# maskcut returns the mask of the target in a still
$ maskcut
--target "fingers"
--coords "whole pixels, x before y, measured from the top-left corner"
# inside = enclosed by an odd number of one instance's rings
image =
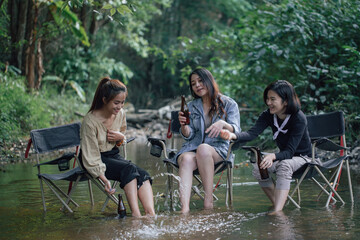
[[[271,159],[264,158],[260,164],[260,168],[263,169],[270,168],[272,166],[273,162]]]
[[[178,119],[180,123],[180,125],[183,125],[181,126],[185,125],[186,121],[186,117],[182,116],[185,114],[183,112],[179,111],[178,115]]]

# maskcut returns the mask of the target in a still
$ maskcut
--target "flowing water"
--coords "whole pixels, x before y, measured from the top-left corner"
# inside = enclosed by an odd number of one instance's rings
[[[110,202],[104,212],[100,212],[104,199],[103,195],[93,186],[96,201],[95,206],[91,206],[86,182],[81,182],[73,196],[80,205],[73,214],[60,211],[61,206],[55,196],[46,188],[45,192],[48,211],[44,213],[42,207],[40,187],[36,174],[37,170],[33,167],[34,163],[21,163],[5,166],[4,171],[0,173],[0,239],[161,239],[299,239],[358,239],[360,235],[360,214],[358,201],[360,193],[358,185],[360,175],[357,166],[352,166],[352,176],[355,200],[354,204],[349,203],[349,193],[346,187],[345,171],[340,186],[340,194],[344,197],[345,205],[338,203],[325,209],[325,199],[321,198],[318,202],[314,200],[318,192],[316,186],[309,181],[305,181],[302,191],[302,209],[296,209],[291,203],[285,207],[283,214],[275,216],[266,215],[270,205],[265,196],[251,175],[252,166],[248,165],[240,150],[235,162],[238,167],[234,169],[234,201],[232,209],[225,206],[225,172],[219,185],[215,192],[219,200],[215,202],[215,210],[208,211],[202,210],[202,202],[199,198],[194,196],[191,200],[191,212],[188,216],[179,214],[179,199],[175,197],[175,211],[169,211],[164,195],[167,177],[166,170],[161,160],[150,155],[148,146],[140,141],[128,145],[128,158],[148,171],[153,177],[153,188],[155,199],[155,208],[158,215],[154,218],[133,218],[128,216],[124,219],[118,219],[116,213],[117,207],[114,203]],[[220,174],[215,177],[214,184],[219,180]],[[117,193],[124,193],[119,188]],[[125,200],[126,206],[129,214],[129,208]],[[62,184],[66,187],[67,183]]]

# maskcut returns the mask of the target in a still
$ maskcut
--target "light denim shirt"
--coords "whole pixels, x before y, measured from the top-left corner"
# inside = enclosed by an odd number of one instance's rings
[[[188,103],[189,110],[190,114],[190,133],[188,137],[183,136],[180,129],[180,132],[182,136],[186,141],[180,150],[172,160],[174,164],[177,164],[177,159],[182,153],[187,152],[195,151],[200,144],[204,143],[208,144],[213,147],[220,156],[225,160],[226,158],[230,142],[227,140],[223,140],[220,136],[213,138],[208,137],[208,134],[205,134],[205,120],[202,102],[202,98],[198,98]],[[224,95],[221,95],[221,98],[224,104],[224,109],[226,113],[220,118],[219,113],[213,116],[211,124],[212,124],[222,119],[233,126],[234,132],[236,134],[240,133],[240,115],[237,103],[232,99]],[[234,159],[233,153],[229,160],[233,163]]]

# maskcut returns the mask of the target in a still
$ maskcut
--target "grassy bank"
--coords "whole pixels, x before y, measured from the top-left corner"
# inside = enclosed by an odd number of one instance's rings
[[[45,85],[40,90],[32,92],[27,92],[24,78],[11,73],[0,73],[0,149],[1,161],[12,161],[16,160],[24,147],[26,147],[26,141],[29,137],[29,132],[33,129],[44,128],[79,121],[83,118],[76,113],[85,113],[89,106],[81,101],[72,89],[69,89],[60,94],[56,88],[50,88]]]

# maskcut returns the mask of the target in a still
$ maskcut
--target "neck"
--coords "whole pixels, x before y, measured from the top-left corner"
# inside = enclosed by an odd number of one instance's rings
[[[279,119],[284,120],[287,116],[287,114],[283,113],[279,114],[276,114]]]
[[[103,109],[99,109],[92,112],[96,113],[94,114],[104,119],[109,119],[111,118],[113,114],[110,112],[106,111]]]

